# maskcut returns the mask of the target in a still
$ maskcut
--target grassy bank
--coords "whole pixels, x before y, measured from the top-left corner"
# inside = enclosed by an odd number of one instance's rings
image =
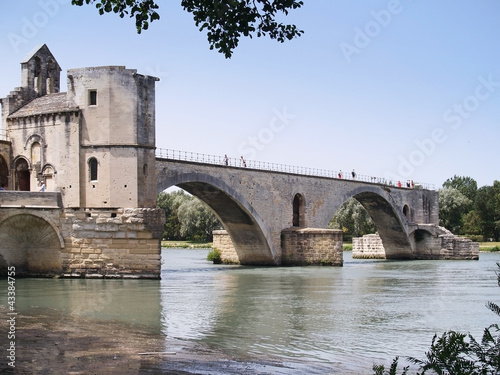
[[[207,249],[212,247],[212,242],[205,242],[183,241],[161,241],[161,247],[168,248],[177,248],[198,249]]]
[[[479,245],[479,250],[482,251],[500,251],[500,242],[480,242]]]

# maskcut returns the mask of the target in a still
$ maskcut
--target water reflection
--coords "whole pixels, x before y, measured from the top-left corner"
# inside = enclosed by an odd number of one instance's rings
[[[163,278],[162,307],[167,313],[168,334],[202,342],[213,347],[239,355],[268,353],[288,357],[305,357],[310,359],[335,362],[347,357],[364,357],[369,364],[378,359],[391,359],[397,355],[421,356],[429,346],[432,335],[450,329],[462,330],[479,336],[484,327],[496,318],[483,306],[487,300],[494,300],[499,293],[495,280],[495,261],[499,255],[484,254],[481,261],[353,261],[347,252],[343,268],[315,267],[293,268],[207,267],[203,252],[198,256],[193,251],[189,253],[196,261],[189,265],[189,272],[184,273],[167,266]],[[169,259],[176,256],[175,250],[167,250]]]
[[[160,305],[160,280],[113,280],[91,279],[17,279],[16,284],[16,307],[19,312],[26,314],[36,314],[38,310],[53,315],[60,321],[73,317],[120,322],[143,327],[152,332],[159,332],[162,328],[162,311]]]

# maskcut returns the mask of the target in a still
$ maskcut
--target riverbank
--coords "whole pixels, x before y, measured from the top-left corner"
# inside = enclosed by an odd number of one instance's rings
[[[163,240],[162,242],[161,240],[161,247],[164,248],[177,248],[198,249],[208,249],[212,248],[212,242],[205,242],[183,241],[167,241]]]
[[[496,252],[500,251],[500,242],[480,242],[479,245],[479,250],[483,252]]]
[[[210,242],[204,242],[182,241],[167,241],[163,240],[165,241],[161,241],[161,248],[177,248],[198,249],[211,249],[214,243]],[[352,243],[343,243],[343,251],[352,251]]]

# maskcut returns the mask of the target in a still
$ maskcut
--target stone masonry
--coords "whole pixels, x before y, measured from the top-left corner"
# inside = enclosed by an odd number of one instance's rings
[[[212,232],[213,236],[213,241],[212,248],[219,250],[221,253],[221,259],[223,263],[232,264],[240,264],[239,258],[229,235],[226,230],[216,230]]]
[[[160,243],[164,220],[163,210],[156,208],[155,107],[155,77],[138,74],[136,70],[118,66],[108,66],[68,69],[67,92],[60,92],[60,66],[46,45],[38,47],[21,62],[21,86],[2,99],[2,133],[6,136],[0,143],[0,183],[7,185],[0,201],[0,251],[0,274],[10,265],[15,265],[20,274],[42,276],[85,277],[133,277],[160,278]]]
[[[300,266],[305,265],[318,265],[343,266],[343,248],[342,231],[333,229],[301,228],[289,228],[282,231],[282,265]]]
[[[289,228],[282,231],[282,256],[281,265],[288,266],[320,265],[343,266],[342,231],[330,229],[300,228]],[[213,248],[217,249],[221,251],[221,259],[223,263],[239,264],[239,259],[233,243],[227,231],[224,230],[213,231]]]
[[[61,221],[65,240],[65,246],[62,250],[62,259],[63,277],[86,277],[101,278],[128,277],[157,278],[161,263],[161,257],[158,251],[158,237],[163,230],[164,212],[155,209],[139,208],[121,208],[114,210],[89,210],[81,209],[77,210],[69,209],[64,210]]]
[[[445,228],[425,225],[418,225],[419,229],[414,232],[415,248],[415,259],[470,260],[477,260],[479,257],[479,244],[472,241],[468,238],[456,236]],[[382,240],[378,234],[369,234],[357,238],[353,238],[353,258],[370,258],[385,259],[386,255]]]
[[[361,237],[356,237],[352,239],[352,258],[377,259],[385,259],[386,257],[384,248],[381,240],[379,234],[368,234]]]

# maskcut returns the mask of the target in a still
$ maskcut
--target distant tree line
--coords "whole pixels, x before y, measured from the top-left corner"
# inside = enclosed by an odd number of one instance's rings
[[[476,181],[469,177],[455,176],[444,181],[442,189],[439,190],[440,224],[451,231],[455,234],[467,236],[476,241],[485,241],[491,238],[499,242],[500,232],[500,181],[494,181],[493,186],[484,186],[478,189]]]
[[[476,241],[485,241],[491,238],[499,242],[500,232],[500,181],[494,181],[493,186],[484,186],[478,189],[475,179],[455,175],[444,182],[442,187],[439,191],[440,225],[448,229],[454,234],[467,236]],[[211,209],[199,199],[180,190],[170,193],[160,193],[157,198],[157,206],[165,210],[166,216],[165,230],[163,235],[164,239],[177,240],[212,241],[212,231],[224,228]],[[376,226],[363,206],[356,199],[351,198],[342,205],[330,222],[328,228],[342,229],[345,242],[350,242],[353,238],[376,232]]]
[[[221,229],[222,225],[218,219],[207,205],[197,198],[186,193],[182,189],[171,193],[160,193],[157,197],[157,207],[161,208],[165,211],[166,219],[163,235],[163,239],[168,240],[187,240],[201,242],[209,242],[213,240],[212,231],[217,229]]]

